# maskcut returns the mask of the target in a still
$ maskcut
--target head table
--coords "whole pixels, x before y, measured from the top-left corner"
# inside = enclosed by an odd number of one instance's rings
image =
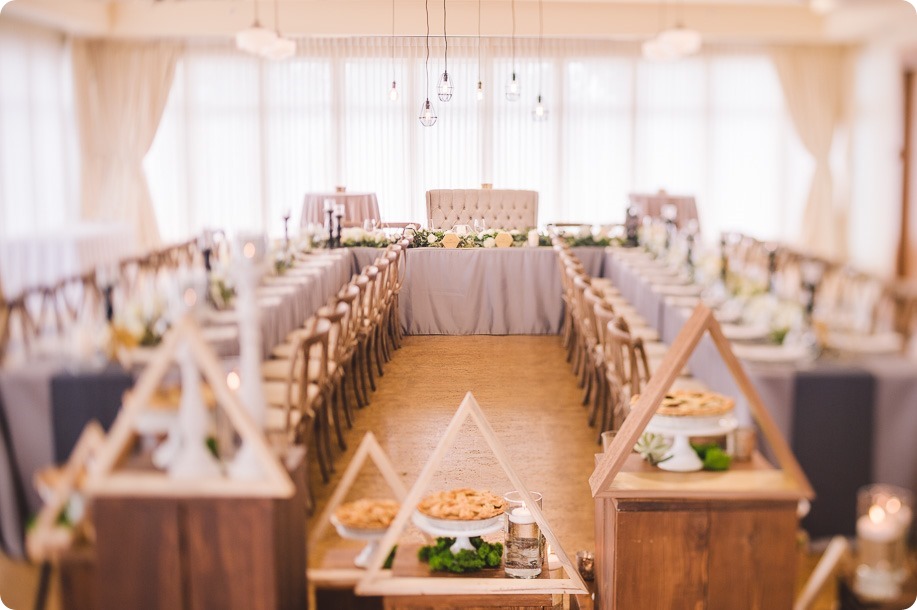
[[[757,390],[798,458],[817,494],[811,513],[804,523],[811,536],[853,534],[856,516],[856,491],[860,486],[875,482],[892,484],[917,491],[917,363],[903,356],[876,355],[818,359],[813,362],[762,364],[745,361],[744,365]],[[605,253],[604,273],[644,318],[658,330],[663,341],[671,344],[692,312],[655,291],[651,283],[614,248]],[[737,398],[737,409],[747,415],[747,405],[709,337],[704,337],[689,362],[691,374],[714,390]]]
[[[95,418],[107,429],[120,407],[123,392],[132,386],[147,357],[138,356],[129,371],[113,363],[99,369],[76,367],[60,359],[32,361],[0,369],[0,548],[13,557],[23,557],[22,536],[24,521],[41,506],[32,481],[34,473],[43,467],[66,460],[85,424]],[[347,250],[315,251],[283,275],[265,277],[258,291],[263,352],[266,357],[274,346],[284,341],[288,334],[332,298],[351,277],[351,256]],[[237,362],[239,343],[235,310],[212,312],[202,320],[203,334],[229,369]]]
[[[560,332],[563,312],[562,289],[559,275],[557,254],[549,247],[513,247],[456,249],[436,248],[413,248],[407,251],[405,279],[400,298],[401,324],[407,334],[470,335],[556,334]],[[603,249],[596,247],[573,248],[591,275],[602,275]],[[380,250],[374,248],[353,248],[355,270],[372,263]]]

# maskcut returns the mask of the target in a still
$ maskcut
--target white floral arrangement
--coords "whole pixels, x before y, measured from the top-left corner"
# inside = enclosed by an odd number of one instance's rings
[[[350,227],[341,229],[341,245],[345,247],[372,247],[383,248],[388,246],[392,241],[389,237],[383,230],[379,229],[368,231],[359,227]]]
[[[800,328],[804,321],[804,311],[802,305],[793,301],[781,300],[771,294],[764,294],[749,298],[742,316],[746,323],[765,326],[769,329],[771,340],[778,344],[782,344],[788,333],[792,330]]]
[[[128,300],[122,307],[118,308],[112,321],[112,338],[115,343],[130,348],[139,346],[150,347],[158,345],[170,326],[170,322],[167,315],[168,304],[160,291],[148,287],[139,294]]]
[[[224,310],[232,307],[236,294],[235,285],[228,270],[221,266],[213,269],[209,275],[208,293],[211,304],[218,310]]]

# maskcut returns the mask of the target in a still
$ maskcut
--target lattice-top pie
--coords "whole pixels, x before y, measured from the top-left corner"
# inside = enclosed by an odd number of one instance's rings
[[[733,410],[735,404],[733,399],[720,394],[708,391],[675,390],[666,394],[657,410],[658,415],[674,417],[706,417],[723,415]],[[640,395],[634,395],[631,399],[631,404],[635,403]]]
[[[368,499],[361,499],[353,502],[342,504],[335,509],[334,515],[338,522],[348,528],[374,530],[387,528],[391,524],[400,509],[400,503],[390,500]]]
[[[503,498],[492,493],[466,488],[437,492],[426,497],[419,503],[418,510],[423,514],[437,519],[456,520],[482,520],[492,518],[504,513],[506,504]]]

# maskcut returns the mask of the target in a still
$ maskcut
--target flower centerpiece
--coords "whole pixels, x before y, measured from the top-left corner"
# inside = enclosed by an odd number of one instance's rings
[[[209,275],[208,295],[211,303],[216,310],[223,310],[231,308],[236,295],[235,286],[230,275],[225,268],[221,266],[218,268],[214,268]]]
[[[345,247],[365,247],[382,248],[386,247],[393,242],[386,233],[380,229],[368,231],[358,227],[348,227],[341,230],[341,245]]]
[[[171,324],[166,316],[167,304],[158,291],[148,289],[119,308],[111,324],[112,343],[116,350],[120,347],[131,349],[138,347],[153,347],[159,344]]]

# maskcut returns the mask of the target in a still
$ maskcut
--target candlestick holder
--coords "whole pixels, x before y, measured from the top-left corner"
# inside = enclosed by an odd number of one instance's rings
[[[284,213],[283,217],[284,228],[284,232],[285,250],[289,250],[290,242],[289,233],[289,229],[288,225],[291,218],[291,212],[288,208]]]
[[[342,221],[343,215],[339,210],[337,214],[335,214],[336,222],[334,239],[336,248],[340,248],[342,244],[341,238],[342,230]]]
[[[860,489],[858,493],[857,546],[857,565],[855,573],[854,588],[858,595],[869,600],[880,601],[893,600],[901,594],[901,587],[907,578],[907,539],[913,516],[913,495],[906,489],[888,485],[872,485]]]
[[[328,233],[328,238],[326,246],[329,250],[335,247],[335,243],[333,215],[333,209],[326,209],[325,213],[327,217]]]

